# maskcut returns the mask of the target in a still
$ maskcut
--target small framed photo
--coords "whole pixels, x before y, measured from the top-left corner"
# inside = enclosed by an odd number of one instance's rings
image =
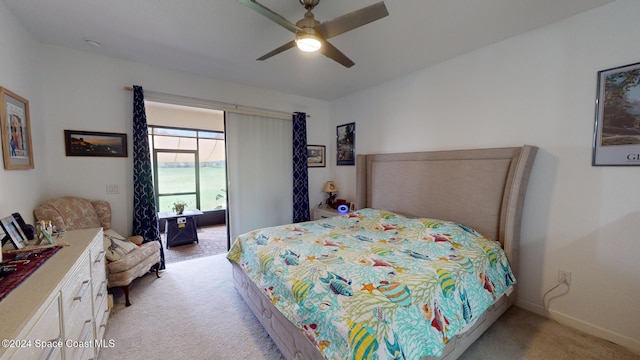
[[[323,145],[307,145],[307,162],[309,168],[314,167],[326,167],[326,147]]]
[[[337,126],[337,165],[355,165],[355,122]]]
[[[21,249],[25,247],[27,243],[27,239],[25,235],[13,216],[9,216],[4,218],[0,219],[0,224],[5,234],[5,238],[8,238],[16,249]]]
[[[66,156],[86,156],[109,157],[127,157],[127,135],[124,133],[114,133],[68,130],[64,130],[65,138],[65,142]]]
[[[34,168],[29,111],[29,101],[5,88],[0,87],[0,119],[2,139],[2,149],[4,160],[4,167],[8,170],[21,170]]]
[[[594,132],[592,162],[592,166],[640,166],[640,63],[637,63],[604,70],[598,72],[598,83]]]

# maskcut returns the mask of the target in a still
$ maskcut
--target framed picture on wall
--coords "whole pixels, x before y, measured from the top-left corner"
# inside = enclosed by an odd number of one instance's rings
[[[68,130],[64,130],[65,138],[65,142],[66,156],[91,156],[114,157],[127,157],[127,135],[123,133],[114,133]]]
[[[596,103],[596,113],[594,130],[592,166],[640,166],[640,63],[636,63],[605,70],[598,71],[598,87]]]
[[[307,160],[309,168],[314,167],[326,167],[326,147],[323,145],[307,145]]]
[[[0,87],[0,118],[2,141],[2,148],[5,169],[10,170],[34,169],[29,112],[29,101],[5,88]]]
[[[337,165],[355,165],[355,122],[337,126],[337,151],[336,155],[337,161]]]

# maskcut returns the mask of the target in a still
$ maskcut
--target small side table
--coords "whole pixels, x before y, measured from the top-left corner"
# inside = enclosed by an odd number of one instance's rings
[[[197,232],[197,227],[196,216],[204,214],[200,210],[196,209],[192,210],[186,210],[181,214],[179,215],[174,212],[160,212],[157,218],[166,220],[165,230],[166,242],[166,247],[168,250],[170,246],[180,245],[193,242],[199,243]]]
[[[333,217],[342,215],[344,215],[339,213],[336,209],[330,208],[317,208],[317,207],[311,209],[311,220],[319,220],[325,218]]]

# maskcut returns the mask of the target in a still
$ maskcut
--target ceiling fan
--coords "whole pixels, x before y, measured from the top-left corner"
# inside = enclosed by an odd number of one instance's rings
[[[326,40],[390,15],[389,14],[383,1],[340,16],[332,20],[321,23],[315,19],[312,11],[320,0],[298,0],[307,9],[304,18],[293,24],[280,15],[254,0],[237,0],[247,6],[292,32],[296,34],[295,39],[256,59],[262,61],[296,46],[301,50],[309,52],[317,51],[348,68],[352,67],[355,63],[334,46]]]

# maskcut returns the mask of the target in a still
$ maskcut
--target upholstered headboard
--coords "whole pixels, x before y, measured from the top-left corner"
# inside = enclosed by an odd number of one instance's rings
[[[357,208],[369,207],[388,210],[407,215],[456,221],[474,228],[488,237],[501,242],[516,276],[518,275],[519,241],[522,210],[529,176],[538,147],[525,145],[520,147],[386,154],[358,155],[356,160],[357,172]]]

